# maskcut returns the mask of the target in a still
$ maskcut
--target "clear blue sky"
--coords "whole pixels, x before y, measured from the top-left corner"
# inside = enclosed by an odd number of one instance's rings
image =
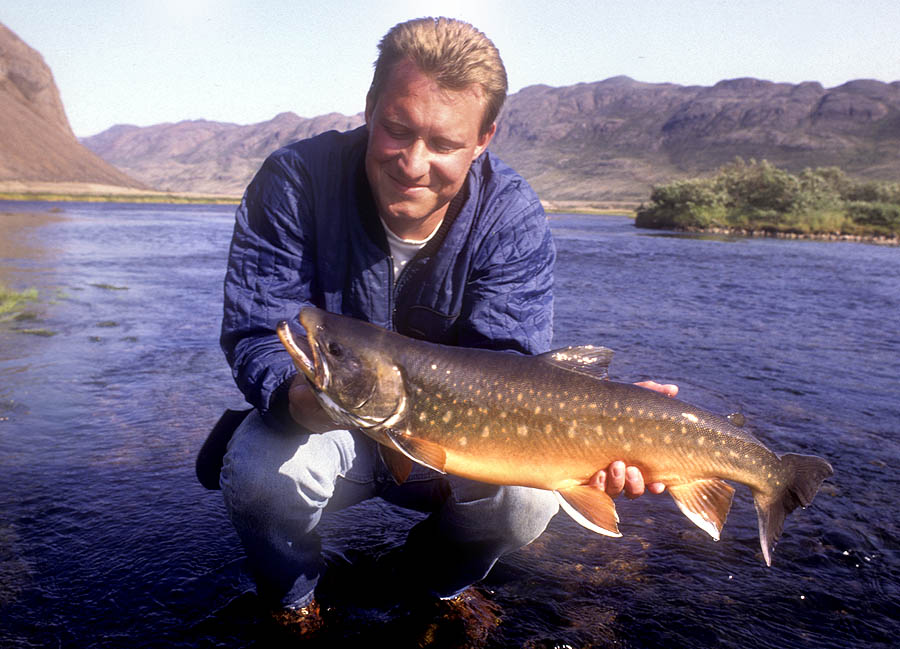
[[[722,79],[748,76],[782,82],[819,81],[828,88],[858,78],[900,81],[900,0],[610,0],[432,1],[264,0],[241,2],[229,0],[2,0],[0,20],[40,53],[52,69],[75,134],[87,137],[119,123],[145,125],[199,118],[243,124],[265,121],[286,110],[308,117],[334,111],[349,114],[362,111],[378,40],[394,23],[424,15],[446,15],[469,20],[497,44],[508,70],[511,92],[539,82],[557,87],[625,74],[640,81],[709,86]]]

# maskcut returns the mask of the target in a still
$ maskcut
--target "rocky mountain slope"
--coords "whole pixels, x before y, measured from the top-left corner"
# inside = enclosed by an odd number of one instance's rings
[[[836,165],[856,177],[900,181],[900,84],[858,79],[827,90],[815,81],[796,85],[752,79],[725,80],[711,87],[641,83],[624,76],[567,87],[532,86],[510,96],[500,117],[492,149],[521,172],[547,200],[640,201],[647,197],[650,185],[683,176],[708,173],[736,157],[766,159],[789,170]],[[307,120],[286,112],[267,122],[246,126],[199,121],[148,127],[118,126],[83,141],[89,148],[130,174],[159,189],[240,194],[267,153],[284,144],[329,128],[346,129],[362,123],[362,116],[327,115]]]
[[[144,184],[128,176],[82,145],[74,135],[69,124],[51,72],[41,56],[0,22],[0,181],[35,181],[59,183],[87,183],[142,188]]]
[[[794,85],[746,78],[722,81],[711,87],[640,83],[624,76],[599,82],[560,88],[531,86],[510,97],[498,125],[498,132],[491,146],[529,179],[545,198],[564,199],[645,197],[650,184],[684,176],[711,172],[735,157],[764,159],[792,171],[818,166],[839,166],[852,175],[883,180],[900,180],[900,84],[858,79],[828,90],[813,82]]]
[[[292,113],[281,113],[270,121],[249,125],[241,125],[198,120],[144,127],[119,125],[83,140],[85,145],[114,165],[155,188],[166,191],[240,195],[267,155],[285,144],[332,129],[347,130],[363,123],[362,115],[348,117],[334,113],[310,119],[302,118]]]

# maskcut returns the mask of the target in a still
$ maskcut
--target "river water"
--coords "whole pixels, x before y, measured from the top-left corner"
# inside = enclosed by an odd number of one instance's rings
[[[739,487],[721,541],[716,543],[679,513],[668,495],[619,502],[621,539],[592,534],[561,514],[532,545],[500,561],[484,584],[502,620],[485,641],[488,647],[890,647],[900,638],[900,526],[897,472],[900,447],[900,249],[865,244],[690,236],[638,231],[623,217],[552,215],[559,253],[555,342],[603,344],[616,350],[611,378],[628,382],[649,378],[680,384],[682,399],[721,413],[742,412],[750,430],[777,452],[816,453],[836,467],[810,508],[792,513],[770,569],[760,559],[754,508],[747,488]],[[39,297],[20,318],[0,323],[0,647],[128,647],[261,646],[274,631],[253,596],[239,543],[225,515],[220,493],[203,490],[192,473],[195,454],[222,409],[244,405],[217,345],[223,273],[234,208],[230,207],[0,202],[0,285],[39,288]],[[324,529],[359,551],[396,545],[418,516],[374,501],[341,512]],[[350,644],[368,642],[382,619],[356,617],[335,633]]]

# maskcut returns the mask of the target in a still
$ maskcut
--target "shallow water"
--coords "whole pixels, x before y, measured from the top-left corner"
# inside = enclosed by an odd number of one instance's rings
[[[570,647],[884,647],[893,646],[900,631],[900,557],[896,466],[900,454],[900,251],[866,244],[750,239],[675,238],[636,230],[622,217],[554,215],[551,219],[560,252],[555,341],[559,344],[601,343],[617,351],[611,371],[616,380],[656,379],[680,384],[681,398],[721,413],[741,411],[749,429],[777,452],[807,452],[825,456],[836,469],[810,508],[792,513],[770,569],[761,560],[750,493],[740,486],[721,541],[716,544],[680,514],[667,496],[619,503],[623,539],[595,536],[561,514],[538,541],[500,562],[485,583],[502,617],[486,646]],[[0,647],[249,646],[265,643],[271,630],[255,602],[239,543],[229,524],[218,492],[206,492],[193,478],[194,455],[223,407],[243,406],[217,345],[223,273],[234,209],[228,207],[0,203],[0,282],[16,289],[36,286],[41,294],[23,318],[0,324]],[[375,501],[350,509],[326,523],[326,532],[359,552],[396,546],[418,516]],[[349,618],[338,633],[352,643],[368,641],[381,618]]]

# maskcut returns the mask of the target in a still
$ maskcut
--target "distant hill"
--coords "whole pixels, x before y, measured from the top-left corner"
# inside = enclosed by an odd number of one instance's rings
[[[827,90],[814,81],[795,85],[752,79],[725,80],[711,87],[641,83],[624,76],[566,87],[532,86],[510,96],[501,114],[491,148],[524,175],[546,200],[640,201],[646,199],[651,185],[684,176],[709,173],[736,157],[766,159],[792,172],[808,167],[837,165],[855,177],[900,181],[900,84],[858,79]],[[240,194],[267,154],[282,145],[327,129],[349,129],[362,123],[362,115],[348,116],[333,114],[307,119],[285,112],[269,121],[247,126],[200,121],[145,127],[117,126],[83,141],[85,145],[124,171],[161,190]]]
[[[128,125],[115,126],[99,134],[81,140],[87,147],[114,165],[157,189],[166,191],[240,195],[267,155],[285,144],[332,129],[347,130],[363,124],[363,115],[348,117],[335,113],[310,119],[300,117],[292,113],[281,113],[271,120],[257,124],[241,125],[200,120],[140,127]]]
[[[709,173],[736,157],[766,159],[792,172],[808,167],[837,165],[853,176],[882,180],[900,180],[900,84],[858,79],[828,90],[813,82],[794,85],[746,78],[722,81],[711,87],[640,83],[624,76],[599,82],[559,88],[533,85],[511,96],[505,107],[491,148],[516,167],[545,197],[555,199],[646,199],[650,185],[683,176]]]
[[[0,23],[0,181],[22,181],[50,183],[86,183],[137,188],[144,188],[144,184],[128,176],[82,145],[73,134],[51,72],[40,54],[23,42],[16,34]]]

